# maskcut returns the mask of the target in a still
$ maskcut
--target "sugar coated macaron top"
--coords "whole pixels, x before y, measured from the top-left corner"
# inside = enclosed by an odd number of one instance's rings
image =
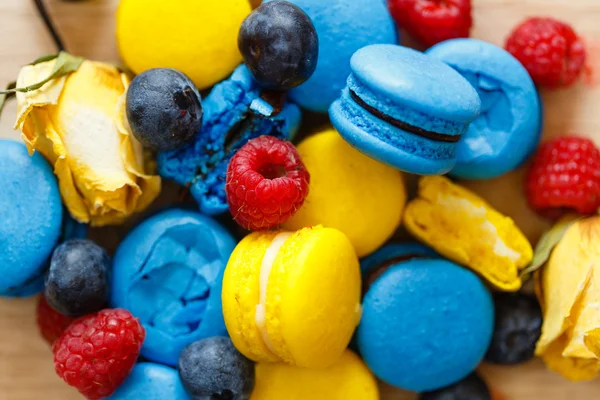
[[[454,166],[456,144],[467,130],[470,122],[478,116],[480,108],[480,100],[475,90],[462,76],[446,64],[417,51],[405,47],[393,45],[371,45],[358,50],[351,58],[351,73],[341,97],[330,107],[330,116],[335,127],[348,142],[366,154],[380,161],[409,172],[428,175],[448,172]]]
[[[39,152],[29,156],[25,145],[11,140],[0,140],[0,211],[0,288],[0,292],[10,292],[11,288],[20,286],[39,275],[46,264],[61,234],[63,210],[58,184],[51,167]]]
[[[494,315],[493,302],[487,289],[475,274],[448,261],[440,259],[414,259],[393,264],[371,285],[364,298],[362,320],[357,331],[358,345],[364,360],[377,377],[390,384],[404,389],[416,391],[427,391],[450,385],[471,373],[483,358],[488,347],[493,333]]]
[[[262,231],[250,234],[240,242],[232,254],[226,269],[223,284],[223,311],[227,329],[236,348],[249,359],[260,362],[281,362],[302,367],[313,368],[330,366],[337,360],[347,346],[360,317],[360,271],[357,257],[351,243],[343,233],[334,229],[317,226],[293,232]]]
[[[140,224],[122,241],[115,255],[111,289],[111,305],[128,310],[141,321],[147,333],[141,353],[150,360],[175,366],[181,350],[190,343],[206,337],[221,335],[226,332],[221,309],[221,287],[224,268],[236,243],[226,230],[213,220],[195,212],[172,209],[153,216]]]
[[[346,350],[334,364],[327,368],[321,369],[310,369],[291,366],[283,364],[259,363],[256,368],[256,386],[249,400],[274,400],[289,399],[332,400],[376,400],[380,398],[376,380],[372,374],[359,357],[350,350]]]
[[[200,89],[208,88],[228,76],[242,60],[237,45],[237,38],[240,25],[251,10],[248,0],[206,1],[172,0],[168,1],[158,0],[122,0],[117,11],[117,41],[122,60],[137,74],[152,68],[173,68],[181,71],[191,78]]]
[[[505,50],[493,44],[475,39],[454,39],[437,44],[428,50],[427,54],[448,64],[466,78],[477,91],[482,104],[481,114],[469,127],[463,138],[457,145],[457,162],[452,171],[452,175],[466,179],[489,179],[503,174],[519,166],[536,148],[541,136],[542,120],[541,103],[534,84],[527,71],[520,62]]]
[[[293,100],[302,107],[313,111],[325,113],[344,87],[346,79],[350,71],[350,59],[357,50],[365,46],[378,43],[386,43],[393,44],[398,43],[398,34],[394,22],[383,1],[361,0],[289,0],[304,11],[311,19],[316,29],[319,41],[319,51],[317,69],[309,80],[300,86],[291,90],[290,95]]]

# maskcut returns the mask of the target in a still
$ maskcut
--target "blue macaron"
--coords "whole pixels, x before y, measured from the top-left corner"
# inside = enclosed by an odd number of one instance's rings
[[[373,45],[361,49],[352,56],[351,63],[352,71],[340,98],[333,103],[330,109],[331,121],[343,138],[360,151],[375,159],[404,171],[424,175],[433,175],[446,173],[454,167],[456,160],[455,154],[458,141],[467,130],[470,123],[479,115],[480,101],[476,91],[458,72],[442,62],[417,51],[405,47],[392,45]]]
[[[371,274],[379,272],[385,272],[381,269],[403,261],[407,261],[412,259],[427,258],[442,258],[434,250],[420,243],[395,243],[386,245],[377,251],[362,259],[360,264],[362,277],[364,282]]]
[[[293,101],[306,109],[317,112],[326,113],[332,102],[338,98],[341,91],[345,85],[346,79],[350,72],[350,59],[357,50],[368,45],[381,43],[390,44],[398,44],[398,33],[393,20],[383,0],[289,0],[301,8],[311,19],[317,32],[319,40],[319,51],[317,67],[314,73],[308,81],[298,87],[291,90],[290,95]]]
[[[378,378],[394,386],[413,391],[428,391],[447,386],[463,378],[473,371],[485,355],[493,334],[494,310],[491,296],[484,284],[470,271],[443,259],[413,259],[391,265],[370,287],[363,300],[363,314],[357,333],[358,347],[363,358],[368,366]]]
[[[230,78],[215,86],[211,92],[202,102],[204,113],[202,127],[192,142],[176,150],[159,153],[157,160],[160,175],[164,178],[173,180],[182,186],[189,186],[191,193],[197,202],[203,214],[213,215],[228,211],[225,189],[227,167],[232,156],[251,139],[264,135],[270,135],[283,139],[292,139],[299,126],[302,115],[298,106],[288,102],[283,104],[281,110],[276,110],[267,102],[261,98],[262,91],[245,66],[239,66]]]
[[[227,334],[221,309],[221,292],[223,273],[229,257],[235,246],[235,241],[227,231],[212,219],[195,212],[172,209],[158,214],[144,221],[130,232],[120,245],[114,257],[111,291],[111,306],[119,308],[125,308],[138,318],[146,330],[146,337],[140,354],[152,361],[175,366],[181,350],[190,343],[210,336],[222,336]]]
[[[63,217],[63,209],[58,184],[52,168],[39,152],[29,156],[25,145],[11,140],[0,140],[0,203],[0,262],[0,292],[7,295],[25,294],[38,289],[34,282],[41,276],[51,254],[60,237]]]
[[[44,287],[45,275],[50,262],[51,256],[50,256],[39,273],[32,277],[22,284],[4,291],[0,291],[0,297],[27,297],[35,295],[43,291]],[[71,217],[71,216],[66,209],[63,213],[62,233],[58,241],[58,244],[71,239],[83,239],[87,237],[87,225],[78,222]]]
[[[518,167],[536,148],[540,140],[542,128],[542,106],[534,84],[528,73],[521,63],[509,53],[496,45],[475,39],[454,39],[437,44],[428,50],[427,54],[448,64],[466,78],[477,91],[482,104],[480,116],[470,125],[457,147],[457,162],[451,173],[455,177],[467,179],[490,179],[504,174]]]
[[[175,369],[165,366],[157,364],[144,362],[136,364],[128,378],[107,400],[190,400],[183,386]]]

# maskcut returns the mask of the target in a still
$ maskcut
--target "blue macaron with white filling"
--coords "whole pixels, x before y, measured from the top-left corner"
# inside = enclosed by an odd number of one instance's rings
[[[394,386],[413,391],[430,391],[455,383],[472,372],[484,357],[492,337],[494,320],[494,307],[490,293],[477,276],[468,270],[436,256],[430,249],[409,245],[403,247],[385,247],[368,258],[361,269],[381,274],[370,285],[363,299],[362,318],[356,334],[358,347],[365,362],[377,377]],[[378,264],[385,268],[378,270]]]
[[[146,338],[140,353],[151,361],[175,366],[181,350],[192,342],[209,337],[226,335],[221,303],[221,289],[224,270],[229,257],[235,246],[235,241],[227,231],[212,219],[195,212],[172,209],[155,215],[144,221],[130,232],[120,245],[114,257],[111,291],[111,305],[116,308],[125,308],[140,320],[146,331]]]
[[[504,174],[518,167],[536,148],[541,138],[542,122],[542,106],[534,84],[527,71],[518,60],[505,50],[493,44],[475,39],[452,39],[433,46],[425,53],[448,64],[466,78],[477,91],[482,104],[481,114],[470,126],[457,146],[457,163],[451,172],[452,176],[465,179],[490,179]]]
[[[39,289],[37,285],[49,258],[61,235],[63,214],[63,209],[57,180],[50,165],[39,152],[29,156],[26,146],[21,143],[9,140],[0,140],[0,204],[0,278],[0,294],[9,296],[28,294]]]
[[[157,364],[144,362],[136,364],[128,378],[125,381],[107,400],[174,400],[190,400],[183,386],[176,370],[172,368]]]
[[[444,174],[452,169],[456,163],[455,151],[462,134],[467,131],[469,124],[479,115],[480,101],[476,91],[460,74],[446,64],[417,51],[405,47],[393,45],[371,45],[358,50],[351,59],[351,74],[340,98],[332,104],[329,112],[332,123],[345,140],[360,151],[375,159],[404,171],[424,175]]]

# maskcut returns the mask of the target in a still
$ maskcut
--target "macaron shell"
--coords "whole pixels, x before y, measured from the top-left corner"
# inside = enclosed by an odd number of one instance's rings
[[[475,89],[455,70],[437,59],[412,49],[402,46],[386,44],[377,44],[361,48],[353,55],[351,61],[352,76],[360,83],[368,88],[371,93],[376,93],[387,100],[382,104],[369,104],[379,110],[385,112],[381,107],[388,106],[400,106],[435,117],[458,123],[469,123],[479,115],[480,101]]]
[[[208,337],[226,334],[221,305],[221,293],[223,274],[227,260],[235,246],[234,240],[224,228],[213,220],[196,212],[171,209],[148,218],[130,232],[120,245],[115,255],[111,280],[111,306],[128,310],[142,322],[147,334],[141,352],[145,358],[164,364],[176,365],[181,350],[190,343]]]
[[[190,400],[181,382],[178,374],[176,370],[162,365],[144,362],[136,364],[128,378],[107,400]]]
[[[346,79],[350,73],[350,59],[357,50],[368,45],[378,43],[390,43],[394,44],[398,42],[398,34],[394,22],[383,0],[361,0],[290,0],[304,10],[311,19],[316,29],[319,39],[319,51],[318,62],[316,70],[309,80],[298,87],[291,90],[290,95],[294,102],[307,109],[317,112],[326,113],[330,105],[339,95],[345,84]]]
[[[308,369],[280,364],[258,364],[256,368],[256,386],[249,400],[351,400],[379,400],[379,394],[376,380],[358,356],[347,349],[332,366],[324,369]]]
[[[267,320],[266,326],[269,337],[279,354],[285,362],[302,367],[311,368],[321,368],[333,365],[348,345],[360,318],[361,277],[359,263],[353,247],[348,238],[338,230],[317,226],[296,231],[283,245],[275,260],[268,284],[266,308]]]
[[[428,49],[427,54],[448,64],[464,76],[477,91],[482,102],[482,111],[480,116],[473,122],[457,146],[457,163],[451,174],[464,179],[490,179],[503,174],[519,166],[536,148],[541,136],[542,122],[542,106],[534,84],[526,70],[517,59],[505,50],[493,44],[475,39],[453,39],[438,44]]]
[[[152,68],[173,68],[181,71],[188,75],[200,89],[206,89],[228,76],[242,60],[237,45],[237,38],[240,25],[251,10],[248,0],[229,0],[225,2],[216,1],[160,0],[122,0],[117,11],[117,40],[121,56],[126,64],[137,74]]]
[[[222,301],[223,313],[227,330],[236,348],[246,357],[257,362],[276,362],[281,359],[270,352],[264,343],[261,333],[256,324],[256,307],[259,303],[260,291],[260,272],[261,264],[267,250],[277,233],[273,231],[264,231],[249,234],[237,245],[228,262],[224,275],[222,295]]]
[[[359,257],[365,256],[378,248],[393,235],[400,223],[403,209],[406,202],[405,186],[401,172],[368,157],[354,149],[332,128],[326,129],[304,140],[297,148],[300,156],[311,175],[309,193],[304,204],[290,220],[282,225],[285,229],[294,230],[304,227],[319,224],[340,230],[350,239]]]
[[[482,359],[489,345],[493,333],[494,311],[491,296],[483,283],[471,272],[446,260],[435,260],[415,259],[391,266],[379,279],[374,282],[364,298],[362,319],[357,332],[359,348],[364,360],[376,376],[390,384],[404,389],[416,391],[429,391],[444,387],[460,380],[472,372]]]
[[[530,263],[533,256],[533,251],[530,243],[511,218],[503,215],[474,193],[444,177],[423,177],[419,183],[419,196],[408,203],[404,216],[404,225],[411,234],[449,259],[466,266],[480,274],[496,287],[505,291],[518,291],[522,284],[519,271]]]
[[[51,167],[39,152],[29,156],[25,145],[11,140],[0,140],[0,185],[3,189],[0,193],[0,245],[0,292],[8,292],[30,281],[33,282],[42,271],[60,237],[63,214],[63,209],[58,184]]]

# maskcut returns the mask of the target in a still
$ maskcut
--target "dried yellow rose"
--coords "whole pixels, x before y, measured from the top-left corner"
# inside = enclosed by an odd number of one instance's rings
[[[476,194],[460,186],[441,176],[422,177],[419,183],[419,195],[407,205],[404,217],[404,225],[410,233],[449,259],[466,266],[478,273],[499,289],[507,291],[516,291],[522,286],[520,271],[531,262],[533,254],[532,247],[524,235],[510,218],[501,214]]]
[[[541,336],[537,344],[536,354],[542,358],[549,368],[574,381],[594,379],[600,372],[600,216],[575,221],[567,230],[552,252],[548,263],[536,276],[538,287],[538,296],[544,312],[544,320]]]
[[[133,136],[127,122],[125,112],[125,95],[129,82],[129,77],[111,65],[85,60],[75,72],[52,79],[38,89],[16,93],[18,104],[18,113],[15,128],[22,132],[22,137],[30,152],[38,149],[54,166],[54,171],[58,178],[63,201],[76,220],[97,226],[120,223],[130,215],[147,207],[159,195],[161,184],[160,177],[151,175],[144,159],[142,147]],[[26,66],[19,73],[17,87],[24,88],[44,80],[55,72],[57,59]]]

